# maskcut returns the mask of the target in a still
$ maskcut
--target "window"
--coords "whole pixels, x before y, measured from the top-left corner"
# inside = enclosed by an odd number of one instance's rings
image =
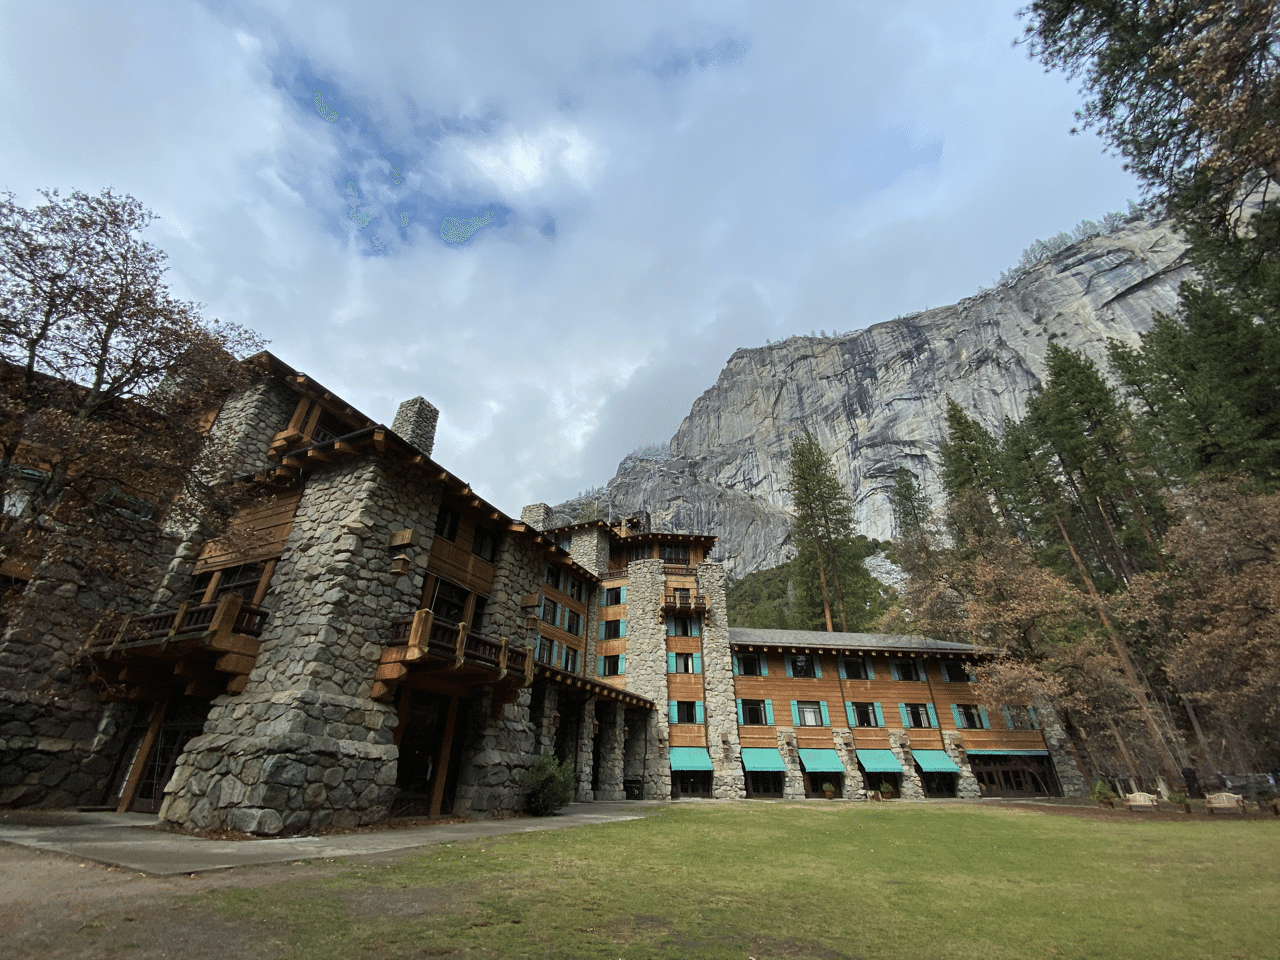
[[[617,639],[623,637],[622,628],[623,620],[606,620],[601,623],[602,629],[602,639]]]
[[[643,560],[652,559],[653,555],[653,549],[651,544],[642,543],[628,545],[627,550],[627,558],[628,562]]]
[[[572,648],[566,648],[564,652],[564,662],[563,669],[568,672],[573,673],[578,673],[579,655],[579,651]]]
[[[1033,707],[1025,706],[1007,706],[1001,709],[1007,726],[1010,730],[1026,730],[1039,729],[1038,721]]]
[[[814,657],[810,655],[790,655],[787,659],[789,676],[801,678],[815,678],[821,675]]]
[[[492,532],[482,527],[477,526],[474,533],[472,550],[473,554],[490,563],[494,562],[496,557],[498,540]]]
[[[556,535],[556,545],[561,549],[570,553],[572,538],[572,534],[568,533],[564,533]]]
[[[623,588],[619,587],[610,587],[605,589],[603,605],[608,606],[620,604],[624,602],[623,597]]]
[[[675,668],[670,672],[677,673],[691,674],[695,672],[694,667],[694,655],[691,653],[674,653],[669,655],[671,659],[671,665]]]
[[[853,702],[846,705],[849,722],[851,727],[879,727],[883,725],[877,704],[868,702]]]
[[[846,657],[842,659],[843,676],[847,679],[865,680],[874,679],[874,674],[869,668],[868,658],[860,656],[855,657]]]
[[[554,654],[554,642],[544,637],[538,637],[535,652],[535,660],[542,663],[549,664],[553,664]]]
[[[771,722],[770,711],[766,711],[766,700],[749,700],[745,699],[740,701],[741,709],[740,722],[744,725],[767,725]]]
[[[676,708],[674,723],[699,723],[703,721],[699,715],[702,711],[698,708],[702,705],[696,701],[676,701]]]
[[[598,658],[600,662],[599,673],[602,676],[616,676],[622,674],[622,657],[619,655],[609,655]]]
[[[691,618],[671,618],[670,625],[669,635],[686,637],[697,635],[693,626],[693,622]]]
[[[754,653],[735,654],[736,673],[743,676],[767,676],[767,666],[763,655]]]
[[[558,625],[559,604],[554,601],[544,598],[542,608],[541,619],[548,624]]]
[[[903,681],[924,681],[918,662],[910,658],[895,661],[892,665],[892,672],[895,679]]]
[[[952,709],[954,718],[958,729],[988,729],[985,713],[979,706],[968,704],[953,704]]]
[[[435,528],[435,534],[450,542],[456,540],[460,521],[460,515],[457,510],[442,504],[439,511]]]
[[[322,409],[313,428],[311,439],[313,443],[325,443],[352,432],[352,428],[347,424],[329,411]]]
[[[580,614],[570,610],[566,614],[566,620],[565,627],[566,631],[575,636],[582,636],[582,619]]]
[[[562,578],[561,570],[553,565],[548,565],[545,572],[544,578],[544,582],[551,587],[558,590],[561,588]]]
[[[256,594],[265,571],[265,563],[243,564],[217,571],[208,571],[196,577],[188,599],[192,602],[201,603],[212,581],[217,577],[217,585],[210,602],[215,602],[225,595],[231,593],[237,593],[247,602],[251,602]]]
[[[452,623],[460,623],[463,619],[466,601],[470,593],[461,587],[444,580],[438,580],[436,586],[431,608],[436,617]]]
[[[824,721],[824,711],[825,703],[817,701],[797,701],[795,707],[797,724],[801,726],[822,726],[827,725]]]
[[[688,566],[689,562],[689,548],[687,544],[660,544],[658,549],[659,559],[669,564],[677,564]]]
[[[972,682],[973,679],[969,673],[966,666],[963,662],[955,660],[945,660],[941,663],[943,680],[947,682],[964,683]]]
[[[929,704],[899,704],[904,728],[930,728],[935,726],[932,717],[932,712]]]
[[[673,588],[673,598],[676,605],[686,607],[690,605],[690,590],[686,588]]]
[[[584,602],[585,594],[585,587],[583,582],[575,578],[569,577],[568,579],[566,591],[571,598],[579,602]]]

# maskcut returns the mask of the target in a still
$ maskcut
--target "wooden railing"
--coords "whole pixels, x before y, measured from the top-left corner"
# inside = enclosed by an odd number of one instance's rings
[[[408,647],[404,660],[415,660],[424,653],[453,660],[456,668],[468,663],[482,666],[495,670],[501,677],[511,673],[524,673],[528,681],[532,681],[533,651],[526,648],[512,648],[506,638],[494,639],[478,632],[469,630],[466,624],[458,624],[435,616],[430,609],[419,610],[413,617],[393,623],[390,647]]]
[[[211,633],[216,635],[236,633],[256,638],[261,636],[269,613],[266,609],[245,602],[239,594],[229,593],[224,595],[215,603],[200,604],[185,602],[177,608],[138,616],[110,620],[101,625],[91,639],[91,647],[111,646],[122,643],[142,644],[198,634]]]
[[[685,610],[697,613],[704,613],[707,607],[707,599],[705,595],[689,593],[669,593],[664,596],[663,610]]]

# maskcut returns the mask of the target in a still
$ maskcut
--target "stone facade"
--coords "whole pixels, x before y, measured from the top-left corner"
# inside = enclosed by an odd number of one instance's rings
[[[429,458],[432,454],[436,430],[439,418],[439,409],[420,396],[401,403],[392,424],[392,431]]]
[[[713,766],[712,796],[718,798],[745,798],[745,775],[743,770],[736,712],[732,658],[728,640],[727,609],[724,568],[717,563],[705,562],[697,567],[697,588],[699,593],[707,598],[708,613],[701,627],[703,682],[705,702],[707,743]]]
[[[627,586],[626,689],[654,702],[659,707],[654,721],[657,747],[651,756],[655,760],[646,772],[644,799],[668,798],[671,794],[670,770],[667,751],[669,744],[669,720],[666,712],[667,696],[667,670],[665,621],[661,609],[665,587],[664,563],[655,559],[634,561],[627,567]]]

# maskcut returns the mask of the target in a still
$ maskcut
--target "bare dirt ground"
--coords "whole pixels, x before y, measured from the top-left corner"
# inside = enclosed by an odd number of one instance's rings
[[[271,886],[291,880],[329,876],[341,869],[331,861],[303,861],[246,867],[173,877],[156,877],[0,842],[0,957],[9,960],[90,960],[118,956],[139,960],[178,958],[185,960],[269,960],[287,949],[287,931],[264,929],[257,923],[229,921],[216,913],[181,904],[180,897],[228,887],[256,888],[269,897]],[[1166,820],[1187,822],[1226,819],[1226,815],[1186,814],[1177,812],[1139,813],[1079,804],[1025,804],[987,801],[982,804],[1025,815],[1072,816],[1104,821]],[[392,862],[415,851],[409,850],[361,858],[362,862]],[[1249,819],[1270,815],[1250,812]]]

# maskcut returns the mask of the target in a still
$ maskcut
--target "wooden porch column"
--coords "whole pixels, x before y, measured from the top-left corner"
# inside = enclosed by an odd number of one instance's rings
[[[437,757],[430,809],[430,816],[439,816],[442,810],[443,796],[448,773],[448,768],[458,709],[459,698],[455,695],[450,698],[442,744]]]

